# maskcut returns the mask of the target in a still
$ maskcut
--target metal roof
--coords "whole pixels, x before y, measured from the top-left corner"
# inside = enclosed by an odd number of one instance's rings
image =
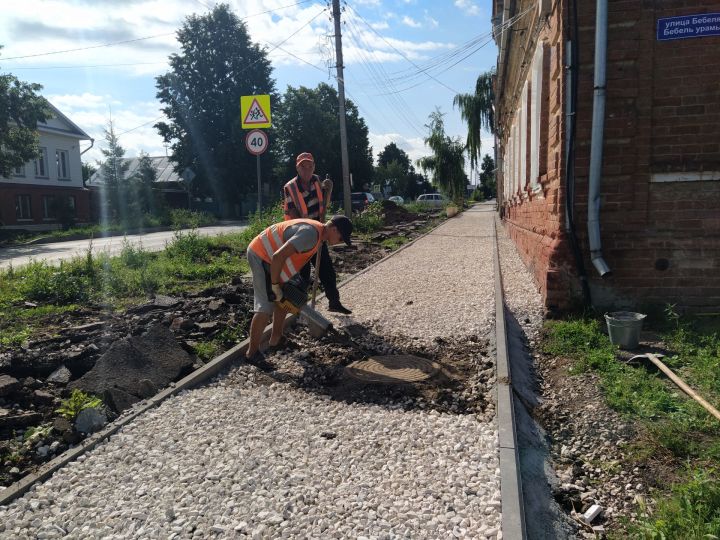
[[[156,183],[182,183],[182,178],[173,170],[174,164],[167,156],[151,156],[150,159],[156,172]],[[135,175],[139,166],[139,157],[123,159],[123,161],[129,164],[126,172],[123,178],[127,179]],[[106,183],[102,173],[102,168],[99,168],[91,177],[88,183],[90,185],[96,184],[97,185]]]

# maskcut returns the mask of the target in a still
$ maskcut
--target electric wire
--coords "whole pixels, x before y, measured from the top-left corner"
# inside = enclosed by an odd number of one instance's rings
[[[142,37],[126,40],[124,40],[102,44],[57,51],[50,51],[28,55],[2,58],[2,61],[14,60],[44,56],[74,52],[118,45],[169,36],[174,35],[176,31],[171,32]],[[301,1],[291,4],[241,17],[239,18],[242,20],[292,7],[310,2],[315,0],[301,0]]]
[[[393,50],[418,69],[425,73],[428,77],[447,89],[456,94],[460,93],[455,90],[429,73],[424,69],[419,66],[409,58],[402,52],[395,47],[376,30],[351,6],[344,2],[345,5],[350,8],[355,15],[373,32],[389,46]]]
[[[358,29],[351,20],[347,20],[346,25],[348,38],[357,49],[359,62],[370,75],[374,84],[380,91],[387,86],[394,88],[393,82],[388,80],[387,74],[381,64],[375,58],[375,61],[369,58],[368,54],[373,55],[372,49],[364,40]],[[426,135],[417,127],[419,122],[411,118],[407,112],[411,109],[400,95],[392,95],[386,99],[393,113],[403,122],[421,137]],[[371,51],[366,55],[366,50]]]
[[[451,69],[461,62],[465,60],[490,43],[494,33],[509,28],[515,24],[530,11],[535,8],[531,6],[524,11],[514,16],[503,23],[494,27],[493,31],[479,35],[452,51],[435,57],[423,66],[418,66],[418,71],[408,69],[395,72],[395,76],[389,78],[393,81],[401,81],[407,84],[419,80],[419,82],[402,87],[398,92],[404,92],[425,83],[424,76],[430,76],[428,71],[442,68],[434,74],[439,75]]]

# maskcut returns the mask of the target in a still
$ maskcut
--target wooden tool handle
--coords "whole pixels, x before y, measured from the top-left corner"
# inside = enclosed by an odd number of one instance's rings
[[[662,362],[655,354],[647,353],[647,358],[672,380],[680,388],[687,394],[696,401],[715,417],[720,421],[720,412],[699,395]]]

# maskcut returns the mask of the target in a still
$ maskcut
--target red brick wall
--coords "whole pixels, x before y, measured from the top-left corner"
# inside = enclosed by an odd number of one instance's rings
[[[55,226],[59,223],[55,220],[43,219],[43,196],[49,195],[62,196],[73,195],[75,199],[77,222],[89,222],[89,194],[87,189],[67,188],[59,187],[31,186],[20,184],[9,184],[0,184],[0,224],[4,226],[31,226],[46,225],[50,227]],[[31,195],[31,203],[32,220],[18,222],[16,218],[16,195]]]
[[[592,113],[595,5],[591,0],[578,0],[580,17],[580,74],[578,98],[576,152],[576,228],[589,275],[595,305],[640,308],[645,304],[675,303],[693,310],[716,310],[720,304],[720,181],[651,183],[652,173],[720,170],[720,36],[658,42],[654,34],[658,18],[720,11],[719,0],[679,0],[672,2],[637,0],[617,0],[609,2],[607,92],[602,184],[601,229],[604,256],[614,275],[602,281],[589,263],[587,240],[587,191]],[[563,114],[557,100],[563,101],[563,70],[551,80],[548,155],[548,173],[543,183],[544,198],[523,200],[521,204],[504,208],[505,222],[526,263],[532,270],[549,307],[565,307],[571,299],[572,284],[578,284],[562,227],[564,198],[562,176],[563,147]],[[556,13],[553,19],[562,26],[561,17]]]

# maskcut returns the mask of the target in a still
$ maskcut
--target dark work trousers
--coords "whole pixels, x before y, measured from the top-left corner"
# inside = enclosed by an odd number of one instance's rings
[[[337,288],[336,281],[337,277],[332,262],[326,242],[323,242],[321,248],[321,258],[319,272],[319,278],[324,290],[329,304],[339,303],[339,292]],[[311,265],[314,267],[316,254],[311,259],[299,272],[305,283],[311,284],[313,275],[311,272]]]

